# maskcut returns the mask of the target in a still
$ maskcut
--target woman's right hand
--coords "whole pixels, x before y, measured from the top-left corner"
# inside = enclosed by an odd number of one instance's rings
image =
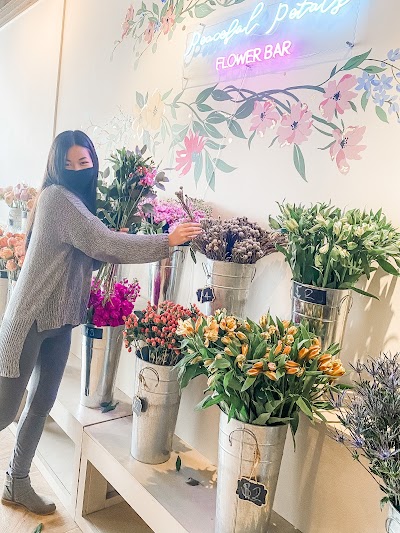
[[[186,243],[192,240],[202,232],[202,228],[201,224],[192,222],[186,222],[188,223],[183,223],[177,226],[173,232],[169,236],[169,245],[172,247],[181,245]]]

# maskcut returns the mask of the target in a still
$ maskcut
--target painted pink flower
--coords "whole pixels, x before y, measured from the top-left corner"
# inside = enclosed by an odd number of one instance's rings
[[[172,7],[170,7],[166,12],[164,18],[163,16],[161,21],[163,33],[166,34],[170,32],[175,23],[175,15]]]
[[[330,154],[333,161],[336,157],[336,161],[339,171],[343,174],[347,174],[350,168],[347,160],[360,160],[361,158],[360,152],[366,149],[366,145],[359,145],[363,138],[366,128],[365,126],[349,126],[343,133],[339,129],[333,130],[333,135],[335,140],[334,144],[330,147]]]
[[[126,14],[124,23],[122,25],[122,37],[120,38],[124,39],[128,33],[128,32],[130,28],[130,24],[133,19],[134,15],[134,7],[131,5],[128,9]]]
[[[150,44],[154,36],[155,28],[155,23],[151,21],[146,29],[144,33],[144,39],[147,44]]]
[[[329,82],[325,90],[325,99],[321,102],[320,107],[321,114],[326,120],[331,121],[335,115],[335,111],[339,114],[343,114],[345,110],[350,109],[351,105],[350,103],[358,94],[350,90],[358,83],[355,75],[345,74],[338,83],[333,80]]]
[[[204,137],[200,137],[198,133],[189,132],[189,134],[184,138],[185,149],[177,151],[176,156],[176,165],[175,170],[181,174],[182,176],[187,174],[190,170],[193,162],[198,154],[202,151],[205,145],[206,140]]]
[[[261,132],[265,134],[266,128],[271,128],[275,126],[280,119],[280,115],[277,110],[275,103],[268,100],[264,102],[255,102],[253,113],[253,117],[251,126],[249,131],[256,131]]]
[[[312,118],[312,113],[308,109],[307,105],[298,102],[292,106],[290,113],[287,113],[282,116],[281,123],[277,131],[278,137],[278,141],[282,147],[283,146],[293,144],[299,145],[308,139],[307,138],[312,132],[311,128],[313,123]]]

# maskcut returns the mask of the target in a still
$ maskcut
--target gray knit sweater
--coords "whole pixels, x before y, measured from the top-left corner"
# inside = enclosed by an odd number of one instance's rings
[[[89,295],[94,260],[119,264],[142,263],[157,261],[169,255],[168,235],[147,236],[143,235],[131,235],[110,231],[98,218],[91,213],[77,197],[62,186],[52,185],[44,190],[39,198],[33,232],[22,270],[6,312],[0,331],[0,376],[14,378],[19,377],[19,361],[25,339],[35,320],[40,331],[58,328],[66,324],[78,325],[84,322]]]

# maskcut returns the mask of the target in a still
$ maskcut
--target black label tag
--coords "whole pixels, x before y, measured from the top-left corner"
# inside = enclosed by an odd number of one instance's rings
[[[102,339],[103,337],[103,329],[101,328],[97,328],[93,326],[89,325],[84,325],[84,335],[87,337],[95,339]]]
[[[295,283],[294,288],[294,297],[300,300],[311,303],[322,305],[326,305],[326,297],[327,293],[323,290],[319,290],[318,288],[310,287],[306,287]]]
[[[247,478],[240,478],[238,482],[236,494],[238,495],[239,499],[247,501],[260,507],[266,504],[266,499],[268,491],[264,485],[251,480]]]
[[[145,399],[140,397],[136,395],[133,400],[132,407],[133,413],[137,415],[138,416],[142,413],[146,411],[147,407],[147,403]]]
[[[198,302],[203,303],[209,302],[213,302],[215,299],[215,295],[214,291],[212,287],[205,287],[207,288],[199,289],[196,291]]]
[[[8,278],[8,271],[6,270],[0,270],[0,277],[1,279],[5,279]]]

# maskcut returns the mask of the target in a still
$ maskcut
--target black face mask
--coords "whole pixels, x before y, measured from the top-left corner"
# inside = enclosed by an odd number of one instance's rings
[[[93,182],[95,178],[95,171],[93,167],[76,171],[67,169],[63,169],[62,174],[62,184],[81,199],[89,209],[93,209],[90,203],[94,200],[88,197],[93,187]]]

